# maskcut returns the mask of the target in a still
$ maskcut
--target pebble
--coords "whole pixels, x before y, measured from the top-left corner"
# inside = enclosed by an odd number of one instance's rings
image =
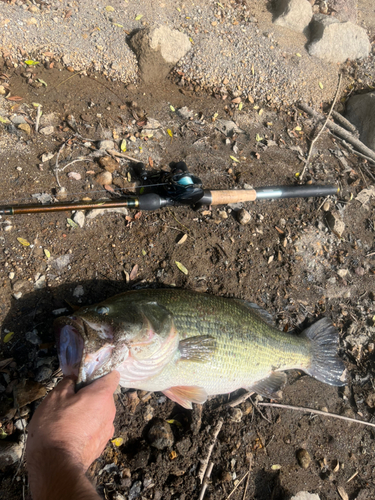
[[[344,278],[348,275],[349,271],[348,269],[339,269],[337,272],[337,273],[340,278]]]
[[[33,330],[28,332],[26,332],[25,336],[26,340],[34,345],[38,345],[42,343],[41,342],[40,338],[36,329]]]
[[[99,173],[96,177],[96,181],[101,185],[108,185],[112,184],[112,182],[113,178],[111,173],[107,171],[106,171]]]
[[[133,500],[139,497],[141,492],[142,486],[142,482],[140,481],[136,481],[132,486],[129,491],[128,498],[128,500]]]
[[[103,141],[99,141],[97,145],[99,150],[105,150],[105,151],[114,149],[115,148],[115,144],[114,141],[110,140],[101,140]]]
[[[81,210],[74,212],[73,218],[72,216],[74,222],[79,225],[79,227],[83,228],[85,223],[85,212]]]
[[[84,289],[82,285],[77,285],[73,292],[73,296],[77,298],[81,297],[85,294]]]
[[[243,414],[242,410],[239,408],[232,408],[230,412],[230,420],[233,422],[237,423],[241,422]]]
[[[50,135],[54,133],[54,127],[52,126],[48,126],[41,129],[40,128],[40,132],[41,134],[46,136]]]
[[[174,442],[174,438],[173,434],[172,429],[169,423],[161,419],[155,419],[155,420],[149,430],[147,435],[150,445],[160,450],[171,447]]]
[[[22,296],[22,292],[17,292],[13,294],[13,297],[17,300],[19,300]]]
[[[46,366],[42,366],[38,371],[35,377],[35,381],[40,382],[41,382],[45,381],[51,377],[53,372],[52,369]]]
[[[345,229],[345,223],[341,220],[340,215],[336,212],[330,211],[332,212],[327,212],[326,219],[328,227],[330,228],[332,232],[336,234],[337,236],[341,237]]]
[[[154,413],[154,408],[150,405],[148,405],[145,409],[145,411],[143,417],[146,422],[152,420]]]
[[[303,469],[307,469],[309,466],[311,462],[311,457],[309,453],[306,449],[301,449],[299,450],[298,450],[296,455],[299,464]]]
[[[10,272],[8,276],[10,280],[13,280],[15,276],[15,273],[14,272]]]
[[[237,220],[241,225],[245,225],[249,223],[251,219],[251,215],[250,214],[246,209],[242,208],[237,213]]]

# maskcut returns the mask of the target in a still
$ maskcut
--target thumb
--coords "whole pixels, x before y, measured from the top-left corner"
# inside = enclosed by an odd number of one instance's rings
[[[106,375],[101,377],[102,378],[97,379],[87,386],[80,390],[86,394],[93,393],[97,394],[100,392],[105,392],[105,393],[109,392],[114,393],[119,383],[120,379],[120,375],[117,370],[113,370],[113,371]]]

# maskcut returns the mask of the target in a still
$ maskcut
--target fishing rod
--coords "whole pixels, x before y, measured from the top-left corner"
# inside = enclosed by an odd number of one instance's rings
[[[82,210],[125,207],[132,209],[151,211],[170,206],[189,206],[195,209],[205,205],[219,205],[268,199],[322,197],[339,193],[339,187],[331,185],[306,185],[262,187],[251,189],[212,190],[203,189],[201,180],[193,174],[189,173],[184,162],[172,164],[172,172],[147,172],[142,163],[137,164],[135,170],[141,182],[136,196],[130,195],[122,196],[118,199],[102,200],[84,200],[76,202],[59,202],[48,205],[30,204],[0,207],[0,215],[12,215],[53,212],[72,210]]]

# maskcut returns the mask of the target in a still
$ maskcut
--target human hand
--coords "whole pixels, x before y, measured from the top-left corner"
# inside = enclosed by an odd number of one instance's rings
[[[72,464],[85,472],[94,460],[100,456],[108,440],[113,436],[114,430],[113,422],[116,411],[113,394],[119,382],[120,376],[116,370],[94,382],[75,393],[75,382],[68,378],[63,379],[38,407],[28,427],[28,435],[26,451],[26,458],[28,465],[48,450],[55,450],[62,455],[70,457]]]

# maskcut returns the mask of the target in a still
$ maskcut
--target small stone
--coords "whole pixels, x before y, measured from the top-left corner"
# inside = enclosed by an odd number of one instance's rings
[[[148,421],[152,420],[154,413],[154,408],[152,406],[148,405],[145,409],[144,416],[143,414],[144,421],[148,422]]]
[[[115,143],[111,140],[103,140],[98,142],[98,149],[101,150],[105,150],[105,151],[114,149],[115,147]]]
[[[177,115],[184,119],[188,120],[194,116],[194,112],[190,110],[189,110],[187,106],[185,106],[183,107],[178,109],[177,111]]]
[[[329,203],[331,202],[327,201],[323,204],[323,208],[322,206],[324,212],[328,212],[330,209],[331,204]]]
[[[172,429],[169,423],[161,419],[155,419],[155,420],[149,430],[147,435],[150,445],[160,450],[171,447],[174,442],[174,438],[173,434]]]
[[[299,449],[296,454],[299,465],[304,469],[307,469],[309,466],[311,462],[311,458],[309,453],[308,451],[304,449]]]
[[[343,279],[344,278],[348,275],[349,271],[348,269],[339,269],[337,272],[338,276]]]
[[[80,210],[74,213],[73,217],[72,217],[74,222],[80,226],[78,227],[83,227],[85,223],[85,215],[84,211]]]
[[[1,85],[0,86],[0,95],[4,95],[6,92],[5,87]]]
[[[14,272],[10,272],[8,276],[9,279],[12,280],[14,279],[15,275],[15,273]]]
[[[237,423],[241,422],[243,414],[242,410],[240,408],[234,407],[236,408],[232,408],[230,412],[230,420],[233,422]]]
[[[22,292],[17,292],[13,294],[13,297],[17,300],[19,300],[22,296]]]
[[[365,274],[365,270],[362,266],[358,266],[355,270],[355,273],[359,276],[363,276]]]
[[[24,117],[20,115],[17,115],[10,118],[11,122],[15,125],[25,124],[27,123]]]
[[[298,32],[303,32],[309,24],[313,16],[312,7],[308,0],[280,0],[277,4],[278,16],[274,22],[276,24]]]
[[[85,294],[84,289],[82,285],[77,285],[79,286],[76,286],[73,292],[73,296],[77,298],[81,297]]]
[[[305,491],[300,491],[289,500],[320,500],[320,499],[319,495],[310,493]]]
[[[35,5],[31,5],[28,9],[31,13],[37,13],[39,12],[39,8]]]
[[[38,333],[36,329],[35,329],[32,331],[26,332],[25,336],[26,340],[34,345],[38,345],[41,344],[41,341],[38,335]]]
[[[57,190],[56,197],[59,201],[63,201],[67,199],[67,191],[65,187],[62,187]]]
[[[331,212],[327,212],[326,217],[327,224],[331,231],[338,236],[341,237],[345,229],[345,223],[341,220],[340,216],[337,212],[333,211],[329,211]]]
[[[18,127],[19,129],[25,132],[29,135],[31,134],[31,128],[29,124],[25,123],[21,123]]]
[[[54,127],[52,126],[48,126],[43,128],[40,130],[40,133],[46,136],[50,135],[54,133]]]
[[[249,223],[251,219],[251,215],[250,214],[246,209],[242,208],[237,213],[237,218],[238,222],[242,225],[245,225]]]
[[[118,167],[118,163],[112,158],[108,156],[103,156],[105,157],[100,158],[99,163],[102,168],[111,173],[113,173]]]
[[[219,217],[224,220],[228,218],[228,215],[226,211],[224,209],[223,211],[219,211]]]
[[[52,369],[46,366],[42,366],[38,371],[35,377],[35,381],[38,382],[42,382],[50,378],[51,378],[53,372]]]
[[[27,21],[27,25],[36,25],[37,23],[37,19],[36,19],[33,17],[29,18]]]
[[[111,173],[107,171],[103,171],[96,176],[96,182],[98,182],[98,184],[103,185],[103,186],[112,184],[112,182],[113,178]]]
[[[142,482],[140,481],[136,481],[131,487],[128,494],[128,500],[134,500],[139,497],[141,492],[142,486]]]

